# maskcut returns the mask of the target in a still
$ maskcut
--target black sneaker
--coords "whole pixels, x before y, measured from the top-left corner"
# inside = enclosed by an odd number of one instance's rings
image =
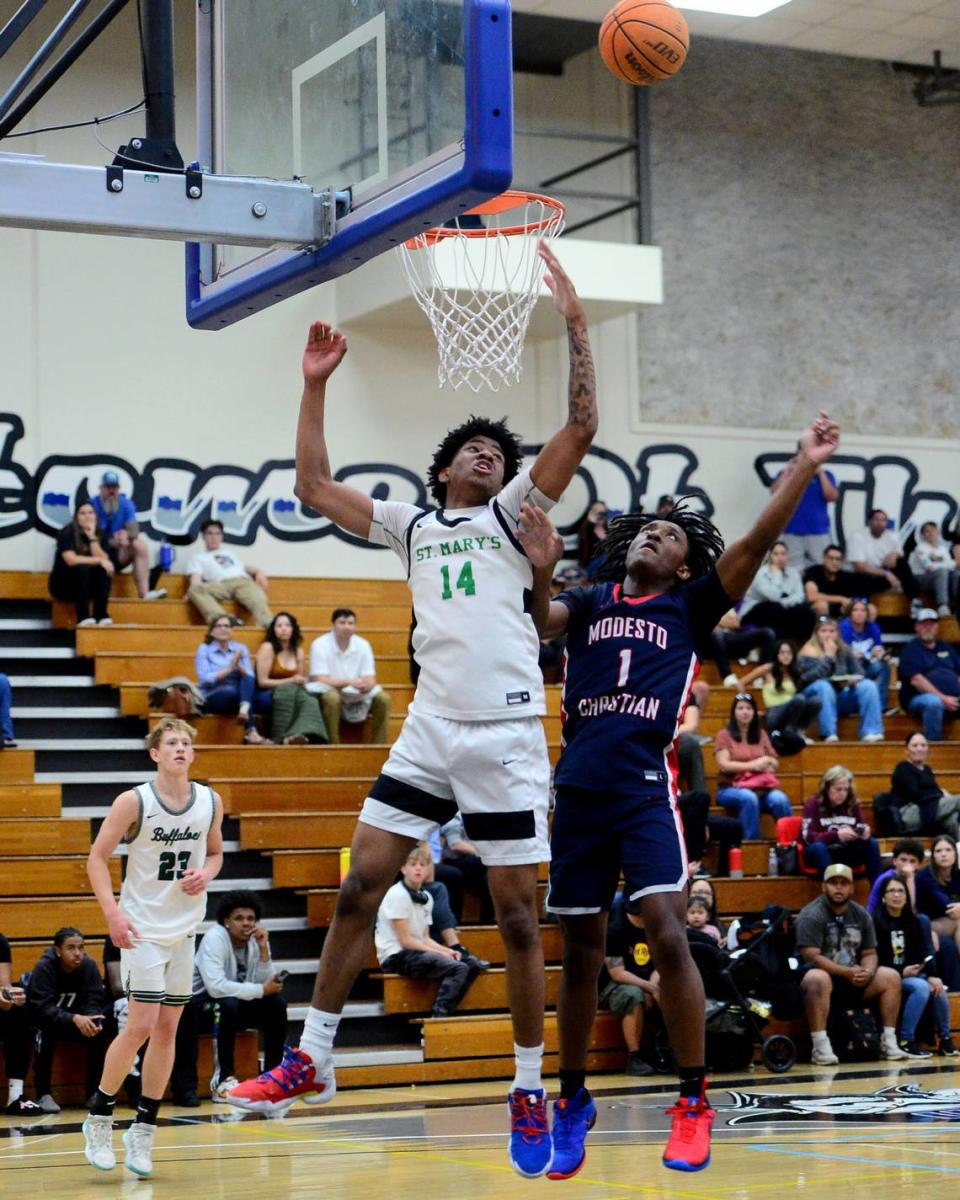
[[[915,1040],[901,1040],[899,1043],[900,1048],[911,1058],[922,1059],[932,1057],[932,1052],[923,1047]]]
[[[40,1115],[43,1111],[39,1105],[33,1101],[22,1096],[8,1104],[4,1112],[8,1115]]]
[[[939,1037],[938,1046],[938,1054],[942,1056],[951,1057],[960,1055],[960,1049],[954,1043],[949,1035]]]
[[[490,961],[480,958],[471,953],[462,943],[458,943],[452,948],[460,952],[462,961],[473,967],[478,971],[487,971],[492,965]]]
[[[656,1073],[655,1068],[645,1061],[638,1052],[634,1052],[629,1055],[628,1060],[624,1069],[625,1074],[633,1076],[644,1076],[651,1075]]]
[[[176,1106],[193,1108],[201,1106],[201,1101],[196,1091],[190,1090],[174,1096],[173,1102]]]

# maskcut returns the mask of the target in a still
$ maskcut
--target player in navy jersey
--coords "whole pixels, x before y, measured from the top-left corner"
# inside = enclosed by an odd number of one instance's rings
[[[659,518],[638,512],[615,519],[601,548],[595,587],[565,591],[550,603],[543,637],[567,636],[563,713],[563,749],[557,768],[548,908],[559,916],[564,942],[563,972],[558,1001],[561,1095],[554,1107],[552,1179],[569,1178],[584,1165],[586,1136],[597,1115],[585,1083],[586,1055],[597,1002],[597,980],[603,957],[606,920],[622,868],[628,902],[639,905],[661,980],[661,1006],[679,1066],[681,1089],[663,1162],[674,1169],[698,1170],[708,1165],[713,1111],[707,1102],[704,1060],[704,994],[701,978],[690,955],[685,929],[687,862],[677,801],[676,737],[697,671],[709,650],[709,634],[719,619],[743,595],[811,480],[838,445],[838,427],[822,412],[802,437],[797,453],[751,531],[725,549],[716,527],[681,503]]]

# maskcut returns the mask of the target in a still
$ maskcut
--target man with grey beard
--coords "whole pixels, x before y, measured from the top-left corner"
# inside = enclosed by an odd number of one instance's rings
[[[139,535],[139,525],[134,504],[128,497],[120,492],[120,480],[116,471],[108,470],[102,474],[98,495],[92,498],[91,502],[96,512],[100,526],[107,538],[109,555],[118,572],[132,563],[132,570],[140,600],[158,600],[166,596],[166,589],[149,589],[149,555],[147,541]]]

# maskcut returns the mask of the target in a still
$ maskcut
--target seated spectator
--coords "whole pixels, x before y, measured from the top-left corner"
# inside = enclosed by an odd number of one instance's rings
[[[747,591],[741,606],[741,620],[745,626],[768,627],[773,629],[777,637],[803,641],[809,637],[816,617],[807,601],[801,573],[789,565],[787,547],[783,541],[777,541],[773,546]]]
[[[715,930],[718,940],[722,941],[725,937],[725,931],[724,926],[718,916],[716,894],[712,885],[707,878],[697,878],[690,881],[688,893],[691,898],[698,897],[706,903],[708,911],[707,931]]]
[[[459,952],[462,961],[470,965],[475,965],[480,972],[489,969],[492,963],[473,954],[461,943],[458,927],[459,919],[454,915],[448,890],[445,884],[436,879],[435,873],[436,865],[433,860],[429,843],[421,843],[421,848],[425,848],[430,854],[431,860],[424,877],[423,888],[433,899],[432,919],[429,932],[432,938],[440,942],[448,948]]]
[[[12,706],[12,691],[8,676],[0,671],[0,749],[17,748],[11,712]]]
[[[422,886],[431,862],[429,850],[417,845],[408,856],[401,869],[402,878],[387,891],[377,913],[375,929],[375,944],[378,961],[384,971],[418,979],[435,979],[440,981],[431,1016],[444,1017],[452,1014],[463,999],[480,970],[479,966],[463,961],[460,952],[432,939],[428,932],[432,921],[433,899]]]
[[[625,1073],[634,1076],[655,1074],[659,1066],[652,1063],[655,1058],[654,1037],[656,1027],[663,1024],[659,1014],[660,993],[658,973],[654,967],[643,926],[639,902],[627,902],[622,892],[618,892],[611,906],[607,926],[604,963],[599,979],[599,1007],[613,1012],[620,1018],[628,1056]]]
[[[214,1028],[214,1008],[220,1013],[216,1025],[217,1071],[211,1082],[211,1097],[221,1103],[228,1092],[239,1084],[235,1072],[235,1044],[237,1032],[255,1028],[262,1034],[264,1070],[270,1070],[282,1061],[287,1028],[287,1003],[282,993],[284,976],[273,965],[267,931],[259,924],[263,910],[258,895],[246,889],[223,893],[217,906],[216,923],[203,937],[196,952],[192,999],[184,1009],[177,1031],[175,1060],[171,1081],[175,1102],[195,1107],[197,1096],[198,1031]]]
[[[950,837],[942,833],[933,840],[930,864],[916,874],[917,910],[930,917],[934,931],[943,937],[952,939],[960,952],[960,871],[957,864],[957,843]]]
[[[798,659],[798,669],[805,696],[819,698],[821,705],[818,721],[820,734],[824,741],[838,741],[837,726],[838,715],[846,715],[856,712],[859,717],[858,737],[865,742],[883,741],[882,709],[879,690],[875,681],[866,679],[848,647],[840,640],[837,623],[830,618],[820,618],[810,640],[801,648]]]
[[[902,838],[895,842],[892,853],[892,867],[881,873],[873,883],[867,905],[868,910],[872,915],[878,905],[881,886],[887,879],[896,876],[905,886],[912,911],[918,912],[916,885],[916,874],[923,865],[926,857],[926,852],[923,843],[913,838]]]
[[[92,497],[91,501],[96,511],[99,525],[106,539],[106,549],[117,572],[132,564],[132,572],[140,599],[153,601],[166,597],[166,589],[149,589],[149,551],[146,539],[140,536],[136,509],[132,501],[120,491],[120,479],[116,471],[108,470],[102,474],[98,495]]]
[[[802,690],[793,643],[783,640],[777,644],[774,661],[763,664],[743,677],[745,684],[750,684],[755,676],[762,679],[762,697],[766,709],[764,723],[773,745],[778,752],[782,752],[782,746],[798,739],[812,745],[812,740],[805,732],[820,712],[821,702],[817,697],[805,695]]]
[[[850,599],[867,594],[875,582],[874,577],[843,569],[843,552],[839,546],[832,544],[825,548],[821,564],[807,568],[803,575],[806,598],[816,616],[827,616],[838,617],[848,610]]]
[[[705,899],[699,896],[689,896],[687,906],[687,917],[688,935],[691,930],[711,939],[719,944],[720,940],[720,931],[709,923],[709,906]]]
[[[309,691],[318,695],[331,745],[340,743],[340,720],[359,725],[371,717],[371,740],[375,745],[389,742],[389,722],[390,702],[387,692],[377,683],[373,651],[369,642],[356,633],[356,615],[350,608],[337,608],[332,615],[332,631],[313,640],[310,652]]]
[[[104,1012],[104,1035],[108,1045],[128,1025],[129,1001],[121,974],[121,953],[108,934],[104,939],[102,959],[106,996]],[[142,1095],[140,1068],[146,1047],[142,1047],[138,1053],[132,1069],[124,1081],[125,1094],[132,1107],[136,1108]]]
[[[929,742],[942,740],[944,720],[955,716],[960,708],[960,655],[954,647],[938,638],[938,615],[934,609],[924,608],[918,612],[915,624],[916,636],[902,647],[899,660],[900,706],[905,711],[921,718],[924,735]]]
[[[864,820],[862,810],[856,795],[852,773],[844,766],[833,766],[824,773],[817,793],[806,801],[803,809],[801,835],[804,845],[804,858],[808,867],[814,868],[822,875],[831,862],[844,863],[854,868],[862,865],[872,883],[883,870],[879,843]]]
[[[709,685],[697,680],[692,686],[691,693],[679,730],[677,758],[681,791],[679,802],[690,877],[706,873],[701,864],[709,841],[716,841],[718,846],[718,874],[729,875],[729,850],[742,844],[743,833],[740,821],[733,817],[710,812],[711,798],[707,789],[702,744],[712,739],[702,737],[698,732],[701,713],[709,698]]]
[[[578,530],[578,544],[577,559],[579,566],[586,571],[600,543],[606,538],[608,516],[606,503],[602,501],[595,501],[590,506]]]
[[[272,691],[272,714],[271,737],[274,742],[288,745],[319,744],[328,742],[328,734],[318,702],[306,689],[305,660],[300,627],[295,617],[286,611],[272,617],[256,656],[257,687]]]
[[[908,561],[919,590],[934,595],[940,617],[949,617],[956,602],[960,580],[960,568],[955,564],[951,548],[942,539],[940,529],[935,521],[927,521],[921,525],[919,537]]]
[[[107,551],[106,542],[97,522],[96,512],[91,503],[85,502],[77,506],[72,521],[63,527],[57,536],[54,560],[48,583],[50,593],[54,598],[74,602],[77,625],[112,624],[108,614],[108,601],[115,569]]]
[[[238,722],[245,726],[244,743],[249,744],[271,744],[270,740],[261,736],[254,721],[254,712],[269,712],[272,704],[272,693],[267,689],[258,688],[254,669],[247,647],[231,638],[233,624],[228,615],[213,617],[209,624],[206,636],[195,653],[195,669],[206,712],[216,714],[237,714]]]
[[[91,1098],[97,1090],[102,1072],[106,1048],[103,1011],[106,999],[102,978],[95,962],[85,951],[83,935],[77,928],[68,926],[58,930],[53,939],[53,945],[45,951],[31,972],[27,992],[30,1021],[36,1031],[36,1053],[34,1074],[39,1106],[44,1113],[56,1114],[61,1109],[52,1095],[51,1081],[54,1053],[58,1042],[77,1042],[86,1046],[86,1094]]]
[[[487,870],[474,845],[467,840],[462,817],[458,812],[451,820],[434,831],[429,843],[433,860],[434,877],[444,884],[448,892],[451,908],[458,924],[462,919],[464,896],[468,890],[478,899],[480,906],[479,919],[481,923],[491,923],[494,919],[494,909],[487,878]]]
[[[761,661],[766,662],[772,660],[776,634],[770,627],[744,629],[736,612],[731,609],[721,620],[711,635],[712,651],[724,686],[740,687],[739,677],[731,670],[731,658],[744,658],[751,650],[759,650]]]
[[[24,1096],[24,1085],[30,1058],[31,1036],[26,1006],[26,993],[22,987],[14,985],[12,979],[12,959],[9,941],[0,933],[0,1045],[2,1045],[7,1079],[7,1097],[4,1111],[9,1115],[38,1115],[42,1111],[38,1105]]]
[[[871,679],[877,684],[882,710],[887,711],[889,704],[889,691],[892,667],[889,654],[883,643],[882,633],[878,624],[869,619],[869,602],[862,597],[852,599],[848,615],[839,622],[838,630],[841,641],[848,646],[856,661],[859,669],[866,679]]]
[[[820,468],[806,489],[784,530],[783,539],[787,546],[790,566],[802,573],[807,565],[819,562],[829,539],[831,521],[828,505],[836,500],[839,495],[834,474],[824,468]],[[784,476],[782,470],[771,483],[771,491],[776,491]]]
[[[917,1042],[917,1027],[927,1007],[931,1006],[938,1039],[938,1054],[952,1058],[960,1053],[951,1038],[949,1001],[944,983],[937,975],[935,953],[929,929],[922,926],[913,912],[905,883],[894,875],[881,884],[878,905],[873,917],[877,940],[878,959],[881,966],[894,969],[901,977],[902,1007],[899,1047],[911,1058],[928,1058],[932,1055]]]
[[[256,567],[245,565],[233,551],[223,546],[224,526],[218,519],[208,519],[201,526],[200,530],[206,549],[197,553],[189,560],[186,573],[189,579],[188,598],[199,611],[204,620],[211,622],[215,616],[227,615],[221,601],[231,599],[249,611],[257,625],[267,628],[272,618],[267,597],[268,581],[266,574]]]
[[[870,576],[870,581],[862,590],[868,596],[889,590],[904,592],[909,597],[917,597],[920,589],[905,557],[897,534],[890,528],[888,515],[883,509],[875,508],[869,512],[867,526],[852,534],[847,547],[847,556],[853,570],[862,576]]]
[[[906,759],[896,765],[891,776],[891,791],[897,801],[904,832],[929,836],[942,832],[947,834],[956,841],[960,832],[960,795],[952,795],[940,787],[928,762],[929,744],[924,734],[918,731],[909,735],[906,741]]]
[[[759,815],[761,811],[768,812],[776,819],[791,814],[791,804],[785,793],[780,789],[776,771],[778,760],[766,732],[762,730],[755,700],[750,693],[742,692],[735,696],[727,726],[718,732],[715,743],[716,761],[720,772],[716,803],[739,817],[745,839],[754,840],[761,838]]]
[[[864,1008],[876,1000],[883,1025],[878,1057],[904,1061],[908,1056],[897,1043],[896,1026],[901,996],[901,977],[891,968],[878,965],[875,928],[869,913],[853,900],[853,872],[846,864],[834,863],[825,870],[821,896],[804,907],[797,917],[796,928],[797,953],[804,965],[801,984],[805,1009],[813,1044],[811,1061],[816,1065],[835,1065],[839,1062],[827,1035],[827,1022],[832,1003],[844,1008]]]

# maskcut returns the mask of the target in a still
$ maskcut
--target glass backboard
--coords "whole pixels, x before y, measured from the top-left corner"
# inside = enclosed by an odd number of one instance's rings
[[[512,73],[509,1],[501,0],[202,0],[198,5],[198,146],[202,168],[224,175],[305,181],[323,198],[317,203],[337,219],[309,246],[285,245],[267,249],[191,243],[187,248],[187,317],[193,327],[219,329],[296,293],[347,272],[425,228],[438,225],[509,186],[512,174]]]

